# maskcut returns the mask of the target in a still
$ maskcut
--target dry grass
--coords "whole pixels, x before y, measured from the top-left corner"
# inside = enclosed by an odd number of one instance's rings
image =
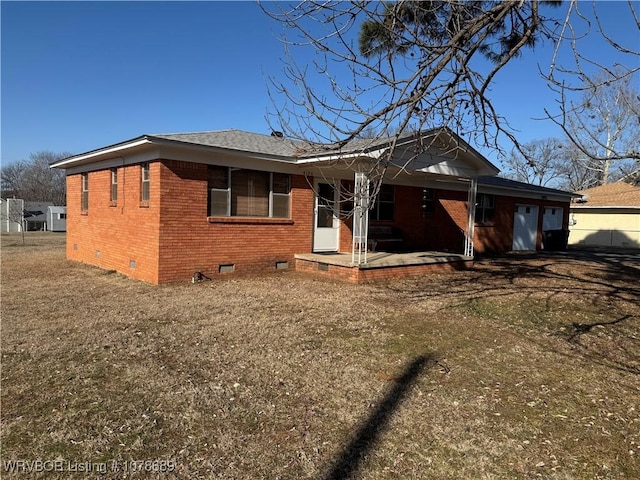
[[[563,254],[481,260],[474,270],[364,287],[316,280],[290,272],[264,277],[153,287],[113,273],[65,261],[62,235],[33,234],[23,247],[20,237],[2,236],[2,478],[25,478],[25,473],[7,473],[6,460],[61,460],[75,464],[153,460],[173,460],[177,468],[171,473],[115,472],[108,463],[106,474],[59,473],[60,478],[150,478],[299,479],[342,478],[385,479],[640,478],[640,267],[635,256],[624,262]]]

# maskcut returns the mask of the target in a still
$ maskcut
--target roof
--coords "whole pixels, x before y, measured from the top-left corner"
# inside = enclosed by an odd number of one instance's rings
[[[43,202],[38,202],[24,201],[24,218],[29,222],[46,221],[46,213],[47,209],[50,204]]]
[[[289,157],[293,160],[297,158],[312,157],[328,153],[340,153],[344,154],[364,152],[387,147],[392,143],[392,137],[369,139],[353,139],[341,147],[337,144],[318,144],[285,138],[274,134],[268,135],[234,129],[200,132],[145,135],[142,137],[168,140],[188,144],[221,148],[238,151],[257,153],[279,157]],[[397,140],[397,145],[403,145],[414,141],[419,136],[414,132],[409,132],[400,136]],[[426,130],[421,132],[422,138],[444,132],[451,136],[455,136],[448,128]],[[471,149],[465,142],[463,147]],[[481,155],[474,150],[477,156]]]
[[[260,134],[233,129],[215,131],[186,133],[162,134],[146,135],[144,137],[168,140],[186,144],[215,147],[231,150],[255,153],[278,157],[297,157],[296,152],[303,150],[304,143],[276,136]]]
[[[341,146],[337,144],[316,144],[294,140],[275,135],[267,135],[233,129],[215,131],[143,135],[118,143],[56,161],[49,165],[54,168],[67,168],[89,164],[102,160],[117,158],[125,152],[129,153],[147,151],[151,148],[167,146],[196,149],[208,149],[230,153],[240,153],[248,157],[291,163],[305,163],[336,160],[347,157],[351,158],[370,153],[375,157],[391,145],[393,138],[355,139]],[[409,151],[411,144],[422,138],[444,136],[439,138],[442,144],[450,144],[466,152],[467,158],[475,164],[479,171],[486,173],[496,173],[500,170],[448,128],[436,128],[417,133],[411,132],[402,135],[396,139],[396,146]]]
[[[49,212],[54,213],[66,213],[66,207],[64,206],[49,206],[48,209]]]
[[[640,207],[640,188],[620,181],[576,192],[584,197],[572,204],[572,208],[610,207]]]
[[[538,193],[542,195],[557,195],[573,197],[579,197],[579,195],[568,191],[530,184],[513,180],[495,176],[482,176],[478,178],[478,185],[498,188],[531,193]]]

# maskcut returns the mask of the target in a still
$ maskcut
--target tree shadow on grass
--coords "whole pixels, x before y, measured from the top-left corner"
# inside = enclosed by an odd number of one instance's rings
[[[487,306],[489,319],[507,325],[508,321],[497,315],[502,304],[509,308],[516,304],[541,307],[540,316],[536,315],[536,323],[513,324],[515,328],[528,330],[530,340],[539,339],[542,347],[555,349],[559,347],[546,341],[547,335],[563,338],[571,347],[571,356],[578,356],[597,364],[635,375],[640,374],[640,358],[637,347],[640,336],[639,310],[640,300],[640,252],[567,251],[563,252],[544,252],[509,254],[480,258],[471,271],[439,276],[436,281],[428,277],[398,282],[387,287],[401,300],[436,300],[443,311],[459,309],[475,312],[478,304]],[[561,320],[563,310],[578,319],[576,304],[589,315],[586,321]]]
[[[590,324],[584,324],[576,322],[572,322],[572,328],[567,340],[572,343],[576,343],[581,335],[590,332],[594,328],[600,326],[605,326],[614,325],[631,318],[631,315],[625,315],[617,319],[607,322],[598,322]]]
[[[630,329],[630,325],[637,317],[630,315],[624,315],[611,321],[588,323],[590,324],[572,322],[571,326],[558,333],[559,336],[566,339],[574,350],[593,362],[619,371],[636,375],[640,375],[640,350],[638,346],[639,338],[633,334],[625,335],[611,330],[623,328],[626,323]],[[601,327],[601,334],[593,332],[596,327]]]
[[[401,376],[396,378],[393,384],[376,408],[360,426],[349,443],[338,456],[330,470],[322,479],[327,480],[344,480],[349,478],[357,471],[366,455],[377,445],[379,436],[386,428],[394,412],[406,397],[412,387],[423,372],[438,362],[437,358],[433,355],[421,356],[417,357],[407,365]]]

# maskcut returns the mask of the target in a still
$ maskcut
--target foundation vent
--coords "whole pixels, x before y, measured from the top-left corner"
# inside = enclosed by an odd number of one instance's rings
[[[220,266],[219,264],[218,272],[222,274],[225,273],[231,273],[235,271],[235,264],[221,264]]]

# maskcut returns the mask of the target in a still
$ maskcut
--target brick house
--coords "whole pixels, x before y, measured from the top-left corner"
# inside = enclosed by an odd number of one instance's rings
[[[301,144],[275,135],[263,135],[236,130],[162,135],[146,135],[54,162],[53,167],[67,170],[67,258],[119,272],[155,284],[191,280],[196,273],[211,278],[230,273],[257,273],[289,268],[309,271],[309,254],[349,253],[348,267],[373,268],[359,257],[354,266],[354,247],[362,251],[362,237],[368,249],[404,252],[442,251],[467,265],[475,252],[499,252],[541,248],[543,227],[566,228],[572,193],[497,178],[498,169],[451,131],[442,128],[422,133],[421,141],[430,141],[431,148],[414,159],[411,153],[417,138],[410,134],[399,140],[375,204],[370,208],[364,229],[354,215],[340,214],[353,211],[353,197],[345,196],[358,183],[353,170],[363,170],[388,149],[386,141],[357,141],[345,148],[312,153]],[[379,265],[380,278],[399,272],[398,265]],[[351,273],[345,276],[351,281],[363,281],[364,277]]]

